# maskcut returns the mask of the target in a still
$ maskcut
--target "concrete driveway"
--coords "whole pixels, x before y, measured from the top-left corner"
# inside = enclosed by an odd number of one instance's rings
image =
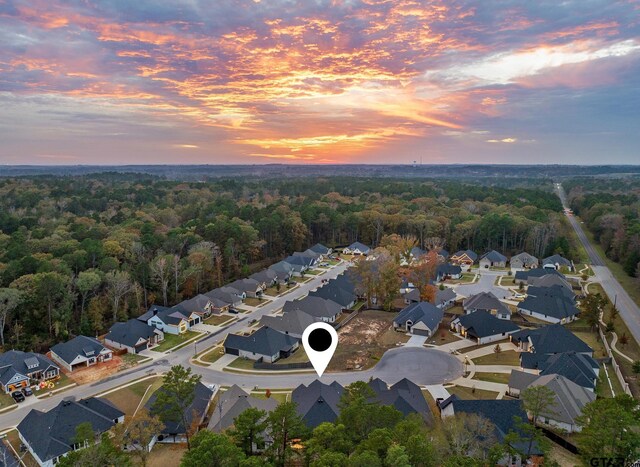
[[[454,289],[457,294],[467,297],[483,292],[491,292],[499,299],[504,299],[513,295],[507,290],[498,286],[494,285],[496,280],[500,275],[504,275],[505,272],[492,271],[488,270],[482,270],[478,281],[472,284],[465,284],[456,286]]]

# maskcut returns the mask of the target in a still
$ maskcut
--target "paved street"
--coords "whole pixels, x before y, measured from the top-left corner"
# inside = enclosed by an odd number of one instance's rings
[[[625,322],[636,341],[640,342],[640,308],[631,298],[621,285],[615,278],[603,260],[588,239],[583,230],[581,225],[574,215],[568,215],[567,217],[589,257],[595,276],[595,281],[600,282],[609,299],[616,304],[622,318]],[[562,203],[565,208],[569,207],[566,200],[566,196],[562,187],[557,187],[557,191]]]
[[[510,292],[504,288],[495,285],[495,282],[498,277],[507,273],[504,271],[494,271],[485,269],[480,271],[479,270],[480,276],[477,282],[470,284],[465,284],[457,286],[455,290],[457,294],[465,297],[469,297],[478,293],[488,291],[492,292],[497,298],[502,299],[513,296]]]

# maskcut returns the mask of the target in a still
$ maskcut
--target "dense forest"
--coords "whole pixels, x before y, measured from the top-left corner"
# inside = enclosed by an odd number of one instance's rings
[[[411,180],[343,177],[258,180],[235,178],[201,182],[172,181],[150,175],[106,173],[74,177],[43,176],[0,179],[0,340],[5,347],[45,350],[51,344],[78,333],[92,335],[104,333],[114,321],[136,316],[154,303],[170,305],[268,265],[297,250],[302,250],[319,241],[335,248],[357,240],[377,247],[385,234],[414,235],[422,248],[441,247],[451,251],[468,247],[480,253],[493,248],[510,254],[525,250],[540,257],[557,252],[569,257],[576,255],[559,200],[549,187],[511,189],[446,180]]]
[[[576,178],[562,183],[567,193],[569,203],[574,212],[580,216],[610,259],[621,264],[628,275],[634,277],[640,277],[640,177],[626,177],[624,178]]]

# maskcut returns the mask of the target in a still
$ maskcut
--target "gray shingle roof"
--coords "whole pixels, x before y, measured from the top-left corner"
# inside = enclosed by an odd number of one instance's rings
[[[146,322],[156,314],[161,321],[168,325],[178,325],[183,320],[188,320],[188,311],[183,312],[176,308],[157,305],[152,305],[148,311],[136,319]]]
[[[570,424],[576,424],[576,418],[582,414],[583,407],[596,399],[595,392],[590,391],[559,374],[547,374],[536,378],[529,386],[544,386],[550,389],[555,395],[555,400],[548,411],[541,413],[542,416],[554,420]]]
[[[256,293],[260,289],[260,285],[258,281],[254,279],[249,278],[239,279],[227,285],[242,292],[249,292]]]
[[[480,259],[487,259],[492,262],[507,262],[507,258],[503,255],[495,250],[491,250],[483,255]]]
[[[450,276],[454,275],[458,275],[462,273],[462,270],[460,266],[450,264],[446,263],[448,264],[443,264],[438,266],[436,270],[436,276],[439,278],[449,275]]]
[[[425,422],[431,425],[434,420],[432,412],[421,391],[420,387],[406,378],[404,378],[388,388],[386,383],[377,377],[368,384],[376,394],[375,398],[380,404],[392,406],[401,412],[406,416],[412,413],[417,413],[423,418]]]
[[[541,370],[540,375],[558,374],[583,387],[591,389],[595,389],[597,376],[596,371],[598,364],[593,358],[585,355],[573,352],[567,352],[558,354],[550,355],[544,360],[537,361],[538,368]]]
[[[591,354],[593,353],[593,349],[567,329],[559,324],[555,324],[535,329],[524,329],[511,335],[512,342],[526,342],[530,339],[534,347],[537,354],[551,354],[572,351]]]
[[[318,297],[326,300],[330,300],[338,304],[342,307],[347,307],[357,299],[356,294],[342,287],[339,282],[331,281],[322,287],[309,293],[308,297]]]
[[[521,391],[526,388],[534,381],[539,377],[537,374],[522,371],[518,370],[512,370],[508,382],[508,387],[511,388],[516,389]]]
[[[463,307],[465,310],[480,310],[487,311],[496,310],[498,314],[512,315],[510,309],[503,303],[491,292],[482,292],[472,296],[464,300]]]
[[[340,413],[339,402],[341,397],[345,389],[338,383],[324,384],[317,379],[307,386],[303,384],[299,385],[292,393],[291,400],[298,405],[296,407],[298,413],[303,419],[306,425],[310,428],[314,428],[324,422],[334,423]]]
[[[269,412],[275,409],[278,405],[278,401],[272,398],[264,399],[259,399],[249,395],[237,385],[234,385],[227,390],[221,393],[217,404],[213,411],[208,425],[208,429],[219,432],[232,426],[236,417],[247,409],[252,407]]]
[[[319,243],[316,244],[309,248],[310,250],[323,255],[329,254],[329,248]]]
[[[368,253],[370,251],[370,247],[360,242],[355,242],[348,246],[348,249],[352,251],[356,249],[364,253]]]
[[[532,286],[527,287],[527,295],[536,297],[541,296],[560,297],[569,300],[573,301],[575,297],[574,293],[569,289],[560,285],[554,285],[546,287],[544,286]]]
[[[515,274],[515,280],[522,281],[526,282],[530,277],[540,277],[551,274],[552,275],[557,275],[561,277],[565,276],[558,271],[551,269],[536,268],[534,269],[518,271]]]
[[[228,334],[224,342],[224,347],[227,348],[237,349],[258,354],[271,356],[283,351],[290,351],[295,344],[299,339],[291,337],[268,327],[262,327],[249,336],[245,336],[234,334]]]
[[[260,321],[260,324],[286,334],[297,335],[302,335],[305,328],[317,321],[313,316],[301,310],[294,310],[296,311],[291,311],[281,316],[277,316],[263,315]]]
[[[200,423],[204,417],[208,406],[213,396],[213,391],[199,381],[194,388],[194,398],[190,406],[185,409],[185,417],[187,424],[187,428],[191,428],[194,422]],[[164,419],[161,417],[164,427],[161,434],[170,435],[177,435],[184,434],[186,430],[181,420],[179,421]],[[154,404],[158,397],[159,392],[164,390],[161,386],[150,398],[144,406],[152,413],[156,413],[158,407],[154,408]]]
[[[510,333],[518,330],[520,328],[510,321],[497,318],[484,311],[478,311],[462,316],[453,321],[459,321],[462,326],[467,330],[467,333],[476,338],[482,338],[504,333]]]
[[[188,313],[196,312],[194,313],[204,313],[207,306],[212,303],[212,299],[203,294],[200,294],[188,300],[185,300],[174,307],[178,310]]]
[[[105,337],[105,339],[125,345],[130,347],[134,347],[140,338],[148,340],[154,336],[155,332],[154,328],[137,319],[132,319],[126,322],[115,323],[110,329],[109,333]]]
[[[69,365],[78,356],[86,357],[97,356],[106,348],[97,339],[90,337],[80,335],[67,342],[54,345],[51,350]]]
[[[436,330],[444,315],[443,310],[428,302],[421,302],[411,304],[406,307],[398,314],[394,320],[395,323],[401,326],[405,325],[407,321],[411,321],[414,325],[420,321],[432,331]]]
[[[263,282],[269,284],[277,279],[277,274],[274,270],[268,269],[263,270],[251,275],[250,278],[262,283]]]
[[[456,292],[451,288],[447,287],[443,290],[439,290],[439,288],[436,293],[436,305],[440,305],[451,300],[454,300],[457,296]]]
[[[91,423],[94,432],[98,434],[106,432],[115,425],[114,420],[122,417],[124,413],[115,408],[106,401],[94,398],[77,401],[62,401],[54,408],[47,412],[43,412],[33,409],[27,415],[18,426],[18,430],[41,460],[46,461],[62,455],[72,450],[72,446],[76,435],[76,427],[81,424],[87,422]]]
[[[526,252],[522,252],[518,254],[513,256],[512,255],[511,262],[513,263],[515,259],[521,261],[524,266],[530,266],[536,264],[538,264],[538,259],[535,257],[531,255]]]
[[[529,311],[552,317],[560,320],[578,315],[580,311],[575,305],[572,300],[559,296],[540,295],[536,296],[529,296],[517,305],[519,310]]]
[[[465,254],[471,259],[475,262],[477,260],[478,256],[474,251],[470,250],[460,250],[453,255],[451,256],[459,257],[464,255]]]
[[[340,314],[342,310],[342,306],[332,300],[313,295],[310,295],[302,299],[286,302],[283,308],[283,312],[285,315],[291,312],[295,313],[301,311],[317,319],[324,318],[331,318]]]
[[[25,376],[29,373],[37,371],[44,371],[50,367],[58,369],[60,368],[44,355],[40,354],[15,350],[10,350],[0,354],[0,381],[3,385],[7,383],[17,374]],[[27,361],[33,365],[37,363],[36,367],[29,369]]]
[[[550,256],[543,259],[542,262],[543,265],[553,264],[554,265],[566,266],[570,267],[571,265],[571,261],[565,258],[558,254],[557,254]]]

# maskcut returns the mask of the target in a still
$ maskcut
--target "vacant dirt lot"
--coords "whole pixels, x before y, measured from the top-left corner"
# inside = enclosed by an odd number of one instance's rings
[[[66,374],[78,384],[85,384],[100,380],[119,371],[124,364],[122,358],[118,356],[114,356],[110,361],[102,362],[92,366],[76,370],[71,373]]]
[[[369,368],[376,364],[385,351],[407,341],[408,337],[404,333],[395,332],[392,328],[392,322],[397,313],[371,310],[365,310],[339,331],[339,344],[333,359],[329,365],[329,370],[337,371]]]

